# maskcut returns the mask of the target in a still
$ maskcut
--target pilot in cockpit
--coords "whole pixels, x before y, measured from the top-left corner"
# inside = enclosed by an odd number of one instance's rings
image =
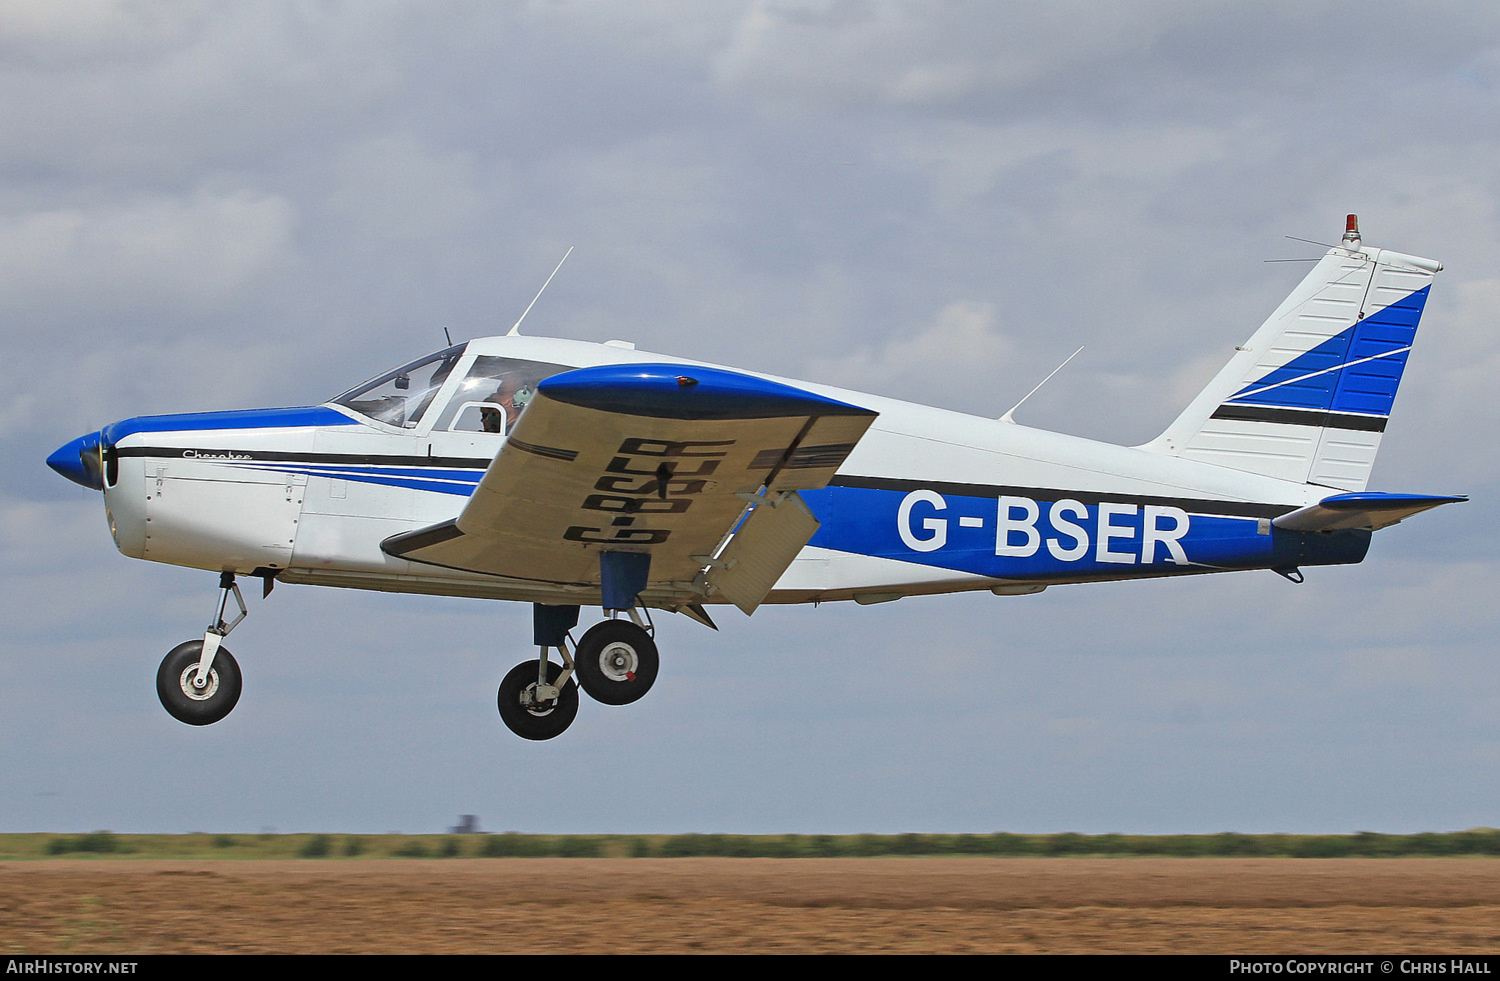
[[[532,391],[525,385],[524,381],[513,376],[504,376],[497,390],[485,399],[485,403],[493,403],[498,407],[481,406],[481,421],[485,432],[494,433],[505,433],[513,426],[520,414],[531,399]]]
[[[480,408],[481,420],[483,431],[487,433],[501,434],[505,433],[505,424],[504,411],[500,408],[486,405]],[[494,400],[494,395],[489,398]]]

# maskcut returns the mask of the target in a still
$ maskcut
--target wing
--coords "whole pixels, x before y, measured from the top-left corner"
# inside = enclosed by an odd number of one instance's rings
[[[695,601],[716,590],[745,610],[753,610],[819,525],[794,491],[825,487],[877,413],[793,387],[721,369],[678,365],[605,365],[571,371],[544,380],[462,513],[452,521],[389,538],[381,546],[390,555],[446,567],[560,585],[601,587],[601,554],[624,553],[650,557],[625,563],[632,569],[649,568],[649,585]]]
[[[1273,519],[1271,523],[1280,528],[1296,531],[1328,531],[1348,529],[1376,530],[1396,523],[1409,516],[1446,504],[1468,501],[1466,497],[1358,492],[1328,497],[1316,504],[1293,511]]]

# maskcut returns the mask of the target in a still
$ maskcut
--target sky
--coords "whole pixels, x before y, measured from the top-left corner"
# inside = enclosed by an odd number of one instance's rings
[[[1496,304],[1500,299],[1500,11],[1488,3],[1347,3],[637,2],[200,2],[15,0],[0,8],[0,408],[0,832],[436,832],[472,813],[485,831],[563,832],[1440,832],[1500,824],[1500,569]],[[1363,565],[1309,569],[1301,586],[1267,572],[1052,588],[1036,596],[959,595],[722,613],[717,634],[680,617],[659,616],[662,673],[649,697],[627,708],[584,702],[571,730],[546,744],[515,739],[497,719],[494,689],[530,648],[530,609],[520,604],[280,585],[229,638],[246,680],[236,711],[210,728],[176,724],[158,705],[153,678],[163,653],[200,634],[218,602],[215,575],[124,558],[111,545],[100,498],[45,468],[51,450],[107,422],[143,414],[315,403],[453,339],[505,332],[570,245],[577,249],[524,322],[525,333],[605,341],[998,417],[1080,344],[1085,350],[1016,413],[1023,424],[1132,445],[1157,435],[1293,287],[1325,243],[1338,240],[1346,212],[1359,213],[1365,244],[1443,260],[1370,488],[1473,497],[1379,533]]]

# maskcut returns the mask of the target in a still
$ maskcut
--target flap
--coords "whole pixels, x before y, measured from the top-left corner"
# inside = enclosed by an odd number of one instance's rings
[[[793,492],[775,497],[755,507],[717,558],[706,578],[708,585],[747,614],[752,614],[780,577],[819,528],[820,523],[797,494]]]
[[[1446,504],[1467,501],[1468,497],[1361,492],[1331,496],[1316,504],[1287,513],[1272,520],[1274,527],[1295,531],[1376,530],[1394,524],[1409,516]]]
[[[546,583],[594,586],[600,583],[600,551],[650,553],[650,588],[692,593],[707,556],[715,553],[749,506],[742,495],[824,487],[876,417],[874,412],[783,384],[720,369],[685,365],[637,364],[577,369],[544,380],[462,513],[453,521],[389,538],[381,546],[389,554],[425,563]]]

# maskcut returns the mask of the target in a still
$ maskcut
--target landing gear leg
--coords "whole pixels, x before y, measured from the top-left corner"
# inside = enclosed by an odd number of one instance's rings
[[[576,683],[572,679],[575,663],[568,645],[567,631],[577,622],[579,608],[575,606],[558,607],[534,604],[534,632],[539,651],[538,658],[520,663],[507,674],[500,685],[497,699],[499,713],[504,724],[516,735],[533,740],[551,739],[565,731],[576,717],[579,701]],[[560,665],[550,660],[549,653],[554,647],[558,650],[564,663]]]
[[[651,557],[649,553],[607,552],[600,553],[601,593],[602,605],[610,618],[588,629],[578,646],[577,666],[579,683],[592,698],[605,704],[620,705],[631,703],[644,696],[657,678],[659,659],[649,615],[643,621],[639,596],[648,586]],[[617,619],[619,613],[627,613],[630,620]]]
[[[167,654],[159,668],[157,678],[158,695],[166,711],[179,721],[193,725],[207,725],[221,720],[233,709],[241,694],[241,676],[237,663],[228,649],[222,646],[222,639],[247,616],[248,611],[232,572],[223,572],[220,579],[221,596],[215,621],[207,628],[201,641],[190,641],[180,645]],[[234,619],[226,624],[224,615],[231,593],[241,611]]]

